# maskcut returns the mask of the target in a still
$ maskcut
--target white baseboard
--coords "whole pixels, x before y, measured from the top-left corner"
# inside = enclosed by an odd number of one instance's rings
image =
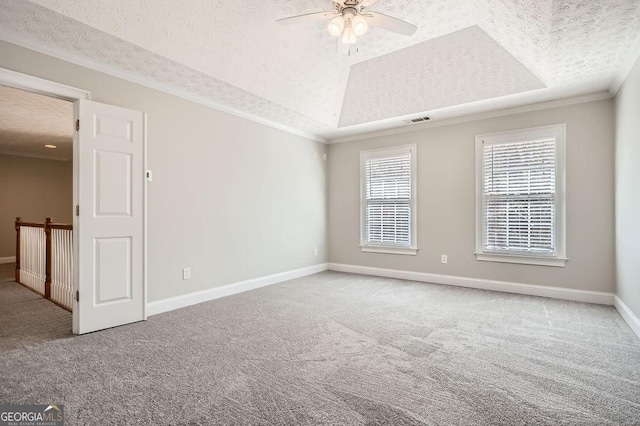
[[[622,317],[627,323],[637,336],[640,338],[640,320],[622,300],[616,294],[614,297],[614,305]]]
[[[16,259],[16,257],[15,256],[12,256],[8,257],[0,257],[0,264],[2,264],[15,263]]]
[[[471,278],[436,274],[416,272],[341,264],[329,263],[329,270],[352,273],[432,283],[511,293],[521,294],[567,300],[608,305],[614,305],[613,293],[571,289],[556,287],[527,284]]]
[[[219,298],[266,286],[325,271],[328,269],[328,264],[324,263],[316,265],[244,281],[213,288],[157,301],[147,303],[147,315],[150,316],[197,304]]]

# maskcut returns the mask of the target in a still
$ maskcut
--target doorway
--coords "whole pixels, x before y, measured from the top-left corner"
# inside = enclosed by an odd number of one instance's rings
[[[73,146],[72,126],[74,115],[73,102],[0,84],[0,309],[3,325],[2,336],[3,344],[24,344],[71,335],[73,298],[72,260]]]
[[[145,177],[146,129],[146,115],[140,112],[90,101],[90,92],[0,68],[0,85],[22,90],[73,103],[72,167],[72,234],[68,246],[72,267],[69,272],[73,296],[71,302],[73,334],[82,334],[146,319],[146,181]],[[43,225],[44,229],[60,230],[60,226],[51,226]],[[52,262],[47,251],[45,264]],[[46,244],[51,244],[47,233]]]

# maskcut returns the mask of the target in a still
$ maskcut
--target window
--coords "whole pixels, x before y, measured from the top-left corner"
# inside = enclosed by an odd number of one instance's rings
[[[415,165],[416,157],[416,145],[411,145],[386,149],[366,151],[361,152],[361,246],[363,251],[385,253],[415,255],[417,251],[416,230],[416,197],[415,184],[416,169]]]
[[[565,124],[476,137],[477,183],[477,241],[476,256],[478,260],[554,266],[564,266],[566,261],[565,241],[564,180]]]

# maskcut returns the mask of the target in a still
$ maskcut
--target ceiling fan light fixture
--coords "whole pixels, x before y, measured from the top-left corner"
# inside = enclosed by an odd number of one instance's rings
[[[342,16],[337,16],[330,21],[327,28],[330,34],[336,37],[340,36],[341,35],[344,29],[345,23],[344,17]]]
[[[355,44],[357,40],[356,34],[354,32],[350,22],[349,22],[347,26],[345,27],[342,38],[342,43],[347,44]]]
[[[376,12],[370,12],[368,8],[380,0],[333,0],[333,10],[310,13],[279,19],[275,22],[285,25],[316,21],[329,21],[326,28],[329,33],[337,38],[338,51],[343,52],[348,49],[349,54],[358,50],[356,46],[357,38],[364,35],[368,30],[369,26],[377,27],[389,31],[409,36],[415,35],[417,26],[397,18]]]
[[[368,25],[364,17],[360,15],[356,15],[356,16],[352,18],[351,23],[352,29],[356,36],[360,36],[365,34],[368,28]]]

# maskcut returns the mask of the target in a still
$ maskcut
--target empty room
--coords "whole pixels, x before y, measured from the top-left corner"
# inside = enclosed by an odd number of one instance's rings
[[[640,0],[316,0],[310,1],[0,0],[0,425],[229,425],[640,425]]]

